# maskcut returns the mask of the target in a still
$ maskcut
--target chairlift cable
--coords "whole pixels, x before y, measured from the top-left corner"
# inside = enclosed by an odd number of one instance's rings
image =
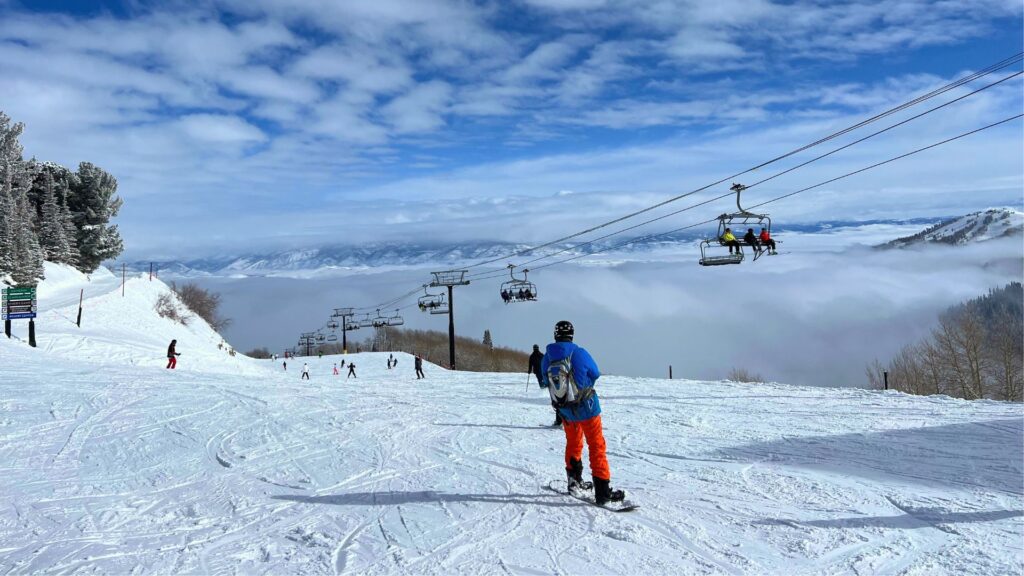
[[[1024,75],[1021,70],[1001,79],[906,119],[851,142],[749,185],[745,186],[745,190],[774,179],[837,153],[869,139],[899,127],[991,88],[1014,78]],[[600,241],[670,217],[692,209],[734,195],[730,192],[720,196],[656,217],[585,242],[558,250],[519,264],[519,266],[526,266],[552,257],[560,254],[592,245]],[[491,274],[496,274],[498,269],[469,275],[468,278],[478,278]]]
[[[890,109],[810,143],[757,165],[686,193],[678,195],[642,209],[586,229],[530,248],[476,263],[466,267],[468,269],[527,254],[539,249],[563,242],[595,231],[661,207],[774,163],[844,135],[855,130],[961,86],[982,77],[1021,61],[1024,57],[1024,52],[1020,52],[1012,56]]]
[[[752,206],[752,209],[767,205],[820,187],[905,158],[998,126],[1024,117],[1024,113],[1022,113],[943,140],[882,161],[800,189]],[[671,235],[689,229],[715,222],[717,217],[704,221],[663,232],[627,240],[609,247],[607,251],[614,250],[635,243]],[[579,254],[564,259],[534,267],[534,271],[572,261],[593,254]],[[490,277],[478,278],[482,280],[501,277],[498,274]]]

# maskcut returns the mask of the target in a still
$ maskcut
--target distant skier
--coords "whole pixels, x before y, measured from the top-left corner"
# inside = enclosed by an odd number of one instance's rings
[[[168,360],[167,369],[175,369],[176,365],[176,357],[182,355],[176,352],[176,339],[172,339],[169,346],[167,353]]]
[[[308,363],[304,363],[301,373],[301,379],[309,380],[310,379],[309,372]]]
[[[735,248],[737,254],[741,254],[741,249],[739,244],[735,236],[732,232],[730,228],[726,228],[724,233],[721,238],[722,243],[729,247],[729,255],[733,254],[733,248]]]
[[[322,350],[319,350],[318,353],[318,359],[321,360],[322,360],[323,354]]]
[[[287,371],[287,362],[285,359],[282,363],[283,369],[285,371]]]
[[[355,377],[357,378],[355,371],[355,366],[353,362],[349,362],[349,368],[348,373],[346,379],[350,377]]]
[[[338,376],[339,374],[339,369],[337,363],[335,363],[333,367],[333,374],[334,376]]]
[[[771,238],[770,234],[767,229],[762,227],[759,237],[760,243],[765,246],[769,248],[769,254],[773,255],[777,254],[776,247],[776,242]]]
[[[415,355],[414,366],[417,378],[418,379],[422,379],[426,377],[423,371],[422,364],[423,360],[419,355]]]
[[[600,374],[596,363],[587,351],[573,343],[574,327],[569,321],[560,321],[555,325],[554,334],[555,342],[547,346],[542,365],[543,373],[547,375],[552,404],[558,406],[563,419],[566,438],[565,463],[569,489],[588,488],[582,477],[583,467],[581,457],[585,437],[588,448],[595,500],[598,505],[625,499],[625,493],[620,490],[613,490],[610,485],[611,474],[606,455],[606,446],[602,429],[600,404],[594,386]]]
[[[536,376],[539,386],[546,389],[548,385],[542,374],[542,363],[545,355],[539,351],[539,346],[535,344],[533,347],[533,351],[529,358],[529,362],[528,373],[532,373]],[[555,407],[555,420],[551,427],[557,427],[563,425],[563,420],[559,410]]]

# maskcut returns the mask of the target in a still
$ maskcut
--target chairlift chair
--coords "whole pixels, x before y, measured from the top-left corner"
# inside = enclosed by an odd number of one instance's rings
[[[332,330],[336,330],[340,327],[339,323],[333,320],[332,320],[327,323],[326,327]]]
[[[350,320],[345,323],[345,330],[350,332],[360,329],[361,325],[358,321]]]
[[[447,313],[446,295],[442,293],[438,294],[432,294],[427,291],[427,285],[424,285],[425,295],[418,298],[418,307],[423,312],[429,312],[433,313],[437,308],[444,306],[445,308],[445,313]]]
[[[358,326],[363,328],[374,327],[373,319],[368,313],[366,316],[358,321]]]
[[[515,265],[508,264],[511,280],[502,283],[500,291],[500,296],[505,303],[535,301],[537,298],[537,289],[535,285],[527,280],[528,269],[523,270],[523,279],[519,279],[515,277],[514,272]]]
[[[371,320],[371,326],[375,328],[380,328],[384,327],[388,325],[388,318],[381,315],[379,308],[377,311],[377,316]]]
[[[338,339],[336,335],[332,334],[328,336],[327,335],[326,341],[329,342],[337,342]]]
[[[398,314],[399,310],[396,309],[394,316],[387,317],[387,326],[400,326],[404,324],[404,320],[402,316]]]
[[[698,263],[704,266],[712,266],[741,263],[744,259],[743,247],[752,248],[754,261],[767,252],[758,246],[750,246],[741,241],[742,235],[737,236],[737,243],[740,247],[736,254],[709,255],[712,248],[729,248],[722,239],[727,229],[747,227],[751,229],[755,226],[766,229],[771,235],[771,218],[766,214],[757,214],[744,209],[741,204],[741,193],[747,188],[744,184],[733,183],[730,189],[736,193],[736,204],[739,212],[721,214],[718,218],[718,225],[717,236],[713,239],[705,239],[700,244],[701,257]]]

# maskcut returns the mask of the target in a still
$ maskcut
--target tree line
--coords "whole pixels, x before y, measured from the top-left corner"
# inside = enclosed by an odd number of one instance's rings
[[[1024,296],[1021,282],[1012,282],[983,296],[949,308],[940,316],[938,325],[928,337],[917,343],[907,345],[885,366],[876,359],[866,370],[872,387],[883,388],[884,372],[888,371],[890,387],[907,393],[927,395],[942,394],[965,399],[992,399],[1018,402],[1024,400]]]
[[[359,342],[350,337],[349,344],[349,351],[357,350],[379,352],[405,352],[423,357],[426,361],[448,368],[449,350],[448,333],[429,330],[398,329],[393,327],[383,327],[375,329],[372,335]],[[529,355],[518,350],[504,347],[495,347],[490,340],[490,332],[487,330],[485,341],[456,336],[457,359],[458,369],[464,371],[487,372],[527,372]],[[340,354],[342,350],[341,341],[317,345],[313,352],[321,351],[325,354]]]
[[[19,141],[25,126],[21,123],[13,123],[10,117],[0,111],[0,278],[21,286],[33,286],[44,278],[43,261],[70,265],[87,274],[95,271],[103,261],[117,257],[123,250],[123,242],[116,226],[109,223],[122,206],[122,200],[116,195],[117,181],[113,176],[89,162],[81,162],[76,171],[55,163],[23,158],[23,148]]]

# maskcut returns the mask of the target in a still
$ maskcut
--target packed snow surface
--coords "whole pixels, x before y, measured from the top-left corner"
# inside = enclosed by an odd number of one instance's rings
[[[70,279],[50,292],[55,301],[68,302],[61,294],[74,291],[73,305],[48,309],[41,299],[40,349],[0,338],[0,573],[56,573],[549,574],[780,574],[827,573],[1006,574],[1024,570],[1024,497],[1022,493],[1024,418],[1021,405],[873,391],[604,376],[598,382],[613,482],[642,506],[636,512],[616,514],[543,489],[553,479],[562,478],[564,436],[550,425],[552,413],[545,396],[525,374],[450,373],[428,363],[426,381],[414,379],[412,356],[397,353],[398,368],[386,370],[386,353],[349,354],[359,378],[331,374],[340,357],[296,359],[284,371],[280,362],[229,356],[217,347],[216,334],[199,320],[184,328],[154,314],[151,302],[165,287],[139,278],[129,281],[123,298],[117,281],[85,302],[89,327],[74,328],[78,286]],[[177,371],[162,368],[166,343],[177,332],[182,357]],[[311,381],[298,378],[303,361],[311,365]]]

